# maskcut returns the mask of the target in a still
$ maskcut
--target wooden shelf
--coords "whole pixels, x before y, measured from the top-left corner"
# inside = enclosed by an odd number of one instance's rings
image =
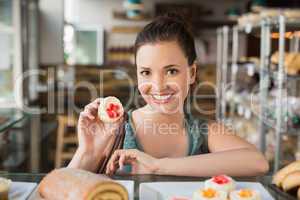
[[[146,13],[142,12],[139,16],[132,18],[130,18],[127,16],[125,11],[113,11],[113,17],[116,19],[122,20],[135,21],[149,21],[153,19],[151,15],[149,14],[151,13]]]
[[[139,32],[144,28],[141,26],[116,26],[112,27],[111,33],[129,34],[134,34]]]

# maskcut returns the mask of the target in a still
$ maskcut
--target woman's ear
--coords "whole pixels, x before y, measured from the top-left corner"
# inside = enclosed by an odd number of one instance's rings
[[[195,62],[189,67],[190,69],[189,68],[190,83],[188,84],[193,84],[194,83],[196,79],[197,69],[196,62]]]

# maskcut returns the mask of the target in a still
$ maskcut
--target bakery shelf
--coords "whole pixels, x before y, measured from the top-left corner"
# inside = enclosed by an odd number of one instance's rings
[[[151,15],[148,13],[146,13],[142,12],[139,16],[131,18],[128,17],[125,11],[113,11],[113,17],[116,19],[122,20],[133,21],[149,21],[153,19]]]
[[[285,77],[288,81],[300,81],[300,75],[290,75],[286,74]],[[271,74],[273,77],[274,78],[276,79],[278,76],[278,72],[276,71],[272,71]]]
[[[260,36],[261,28],[262,24],[266,25],[270,27],[270,31],[274,33],[279,32],[279,23],[278,18],[280,15],[284,16],[285,20],[285,28],[287,32],[291,32],[300,30],[299,28],[300,26],[300,10],[294,10],[291,12],[297,12],[297,14],[292,16],[285,12],[289,12],[291,10],[276,10],[277,14],[274,13],[270,15],[269,14],[263,15],[265,14],[253,14],[249,13],[244,15],[240,18],[238,20],[238,30],[242,32],[247,32],[256,35],[256,36]]]
[[[144,28],[141,26],[113,26],[111,30],[111,33],[129,34],[136,34],[142,30]]]
[[[286,125],[283,116],[284,108],[281,106],[284,99],[284,92],[285,86],[290,87],[295,87],[292,85],[286,84],[293,80],[300,80],[300,77],[296,76],[292,76],[285,74],[284,61],[285,44],[287,39],[291,39],[286,35],[286,31],[291,31],[300,30],[300,23],[299,16],[291,18],[280,14],[281,15],[262,17],[261,19],[251,22],[247,25],[243,26],[238,25],[233,27],[225,26],[217,29],[217,42],[218,46],[217,59],[217,84],[221,99],[219,99],[217,116],[218,120],[226,120],[227,117],[226,88],[222,87],[223,84],[230,84],[234,90],[233,94],[236,94],[237,74],[234,69],[230,74],[227,70],[236,68],[230,68],[230,66],[242,66],[246,63],[238,63],[239,45],[239,41],[238,39],[240,34],[258,34],[260,41],[260,51],[259,68],[256,67],[259,73],[259,103],[258,110],[260,111],[258,117],[259,121],[258,130],[260,134],[260,150],[265,153],[266,149],[266,139],[265,132],[270,128],[263,119],[267,109],[268,100],[270,83],[271,78],[275,82],[277,90],[274,96],[276,104],[274,107],[275,122],[271,125],[275,130],[276,139],[275,144],[276,149],[275,154],[274,172],[278,170],[282,160],[281,143],[282,135],[295,135],[299,136],[299,129],[290,129],[287,131],[282,128]],[[282,63],[275,72],[269,70],[271,61],[271,40],[274,36],[274,32],[278,34],[278,45],[272,47],[278,48],[279,55],[278,58],[279,63]],[[293,48],[290,48],[290,51],[299,51],[296,44],[297,40],[292,38],[290,43]],[[231,115],[235,109],[231,107],[236,105],[234,103],[229,105]],[[231,79],[229,80],[227,75],[231,74]],[[300,37],[296,34],[291,34],[295,37]],[[229,41],[232,36],[232,45]],[[232,52],[232,54],[229,59],[229,52]],[[299,15],[299,12],[294,14],[294,16]],[[246,104],[248,100],[244,99]],[[245,103],[239,103],[242,105]]]

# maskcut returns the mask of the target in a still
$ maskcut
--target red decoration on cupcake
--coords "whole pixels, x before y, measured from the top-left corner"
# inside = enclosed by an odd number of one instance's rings
[[[110,118],[115,118],[120,116],[119,109],[120,108],[119,105],[112,103],[111,102],[108,106],[108,108],[106,110],[107,113]]]
[[[230,180],[224,175],[220,175],[218,176],[214,176],[213,178],[213,182],[217,183],[218,184],[224,184],[229,183]]]

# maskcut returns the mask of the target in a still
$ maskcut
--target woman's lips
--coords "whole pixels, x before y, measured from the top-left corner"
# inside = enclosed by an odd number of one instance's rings
[[[159,104],[164,104],[170,102],[173,96],[173,94],[156,95],[153,94],[154,95],[150,95],[153,102]]]

